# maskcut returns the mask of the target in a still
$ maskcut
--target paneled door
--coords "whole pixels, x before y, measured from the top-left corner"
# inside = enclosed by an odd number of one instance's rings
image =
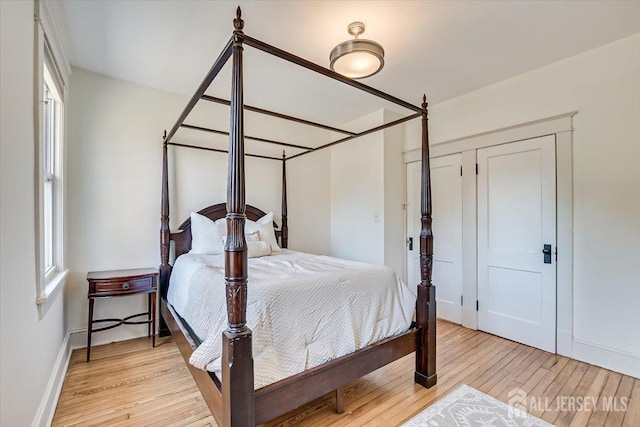
[[[433,283],[436,287],[437,317],[460,324],[462,320],[461,304],[462,290],[462,202],[461,153],[431,159],[431,166],[434,248]],[[407,235],[409,239],[407,249],[408,279],[412,286],[420,281],[420,257],[421,205],[421,162],[407,163]]]
[[[481,330],[554,353],[556,349],[556,262],[554,253],[556,245],[556,175],[555,136],[547,136],[477,150],[478,168],[477,186],[478,202],[478,326]]]

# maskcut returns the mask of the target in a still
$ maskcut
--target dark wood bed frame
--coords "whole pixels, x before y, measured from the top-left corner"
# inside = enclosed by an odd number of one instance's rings
[[[408,354],[416,352],[415,382],[428,388],[436,384],[436,311],[435,288],[431,283],[433,250],[427,107],[425,95],[421,106],[416,106],[243,34],[244,22],[238,7],[233,35],[168,134],[164,133],[163,144],[160,289],[160,334],[173,336],[203,396],[217,423],[224,426],[252,426],[263,423],[300,406]],[[277,235],[284,249],[288,246],[286,168],[288,160],[399,124],[418,117],[422,120],[422,146],[420,268],[421,280],[417,287],[416,320],[407,331],[254,391],[254,372],[252,352],[252,333],[246,325],[248,262],[244,229],[246,219],[257,220],[265,214],[260,209],[246,204],[244,156],[258,157],[282,162],[282,220]],[[186,147],[228,153],[227,203],[210,206],[198,212],[214,220],[226,217],[228,238],[225,248],[225,279],[228,328],[222,335],[222,381],[212,373],[192,367],[188,359],[199,344],[198,339],[186,323],[166,300],[171,272],[170,255],[170,242],[175,241],[175,258],[189,251],[191,244],[190,219],[186,220],[175,234],[169,230],[168,146]],[[412,114],[398,120],[357,133],[243,104],[243,48],[245,44],[411,110]],[[244,135],[244,110],[250,111],[346,134],[343,138],[318,147],[308,147]],[[229,105],[231,110],[231,124],[229,132],[189,125],[183,122],[199,100]],[[180,127],[229,135],[229,151],[173,142],[172,138]],[[229,101],[203,94],[230,57],[232,60],[232,95]],[[305,150],[288,158],[284,152],[282,158],[244,153],[245,138]],[[338,394],[338,407],[342,401]]]

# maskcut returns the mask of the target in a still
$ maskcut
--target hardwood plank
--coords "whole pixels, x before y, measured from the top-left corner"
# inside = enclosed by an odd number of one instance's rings
[[[588,421],[588,425],[591,427],[600,427],[605,425],[605,421],[609,412],[609,408],[613,406],[615,396],[622,378],[621,374],[614,372],[609,372],[605,383],[598,398],[596,406]]]
[[[630,399],[628,404],[627,409],[623,422],[623,427],[636,427],[640,425],[640,379],[635,379],[633,388]]]
[[[615,395],[619,407],[612,411],[608,412],[605,423],[606,427],[617,427],[621,426],[627,411],[630,396],[633,389],[634,379],[624,375],[621,379],[618,389]]]
[[[595,379],[589,387],[584,395],[584,406],[582,410],[576,412],[576,413],[570,424],[571,427],[579,427],[587,425],[587,424],[595,409],[597,404],[597,399],[602,392],[603,387],[610,371],[603,369],[599,369]]]
[[[479,390],[484,388],[485,390],[492,386],[495,381],[499,381],[502,377],[504,369],[512,363],[517,357],[526,357],[530,348],[525,346],[519,346],[515,345],[515,349],[506,355],[482,374],[476,378],[468,385]]]
[[[523,357],[521,360],[509,370],[503,378],[496,384],[492,387],[487,389],[487,394],[496,398],[498,398],[512,390],[517,387],[522,388],[516,380],[519,373],[528,366],[526,361]],[[543,377],[547,377],[553,380],[553,372],[543,367],[539,369],[544,373]],[[535,383],[529,392],[531,394],[535,394],[535,390],[541,386],[539,381]]]
[[[534,405],[528,405],[528,413],[532,415],[540,418],[548,407],[550,409],[556,406],[557,399],[562,387],[575,372],[580,362],[573,360],[569,360],[564,369],[561,370],[559,374],[555,376],[542,393],[538,394],[531,394],[533,398],[539,399],[539,402],[536,403],[536,407],[531,407]]]
[[[527,365],[525,369],[523,369],[516,379],[516,381],[524,385],[530,378],[544,363],[550,356],[550,354],[541,350],[534,351],[537,355],[536,359],[531,362],[531,364]]]
[[[533,414],[559,426],[580,425],[636,427],[640,425],[640,381],[580,362],[552,354],[482,332],[470,330],[448,322],[438,321],[438,385],[428,390],[414,383],[415,358],[409,355],[346,385],[344,391],[345,411],[342,415],[335,412],[335,393],[329,393],[264,425],[269,427],[300,426],[390,426],[399,425],[462,384],[467,384],[504,402],[508,402],[508,392],[517,387],[525,391],[530,396],[545,397],[552,401],[559,397],[576,397],[594,395],[603,398],[614,396],[630,398],[626,412],[604,411],[600,405],[595,412],[539,410]],[[172,339],[160,339],[156,348],[151,348],[149,340],[145,338],[92,348],[92,361],[86,364],[84,349],[73,352],[52,426],[139,426],[143,425],[168,426],[212,427],[217,426],[195,384],[181,355]]]
[[[590,365],[578,362],[578,365],[573,373],[563,385],[559,392],[556,394],[561,398],[568,396],[572,396],[574,391],[584,376]],[[553,425],[560,414],[560,405],[554,403],[554,405],[549,408],[545,408],[545,412],[539,417]]]
[[[584,398],[597,376],[601,369],[594,366],[589,366],[581,380],[571,395],[566,397],[577,397]],[[554,424],[558,427],[569,426],[573,420],[577,413],[577,405],[568,405],[567,408],[560,408],[560,413]]]

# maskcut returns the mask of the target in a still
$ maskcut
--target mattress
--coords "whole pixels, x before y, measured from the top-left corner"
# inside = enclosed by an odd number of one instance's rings
[[[253,331],[254,384],[256,389],[296,374],[405,331],[410,327],[415,307],[416,295],[414,290],[404,284],[391,268],[387,267],[292,251],[285,250],[270,256],[249,259],[247,326]],[[196,367],[213,372],[219,377],[222,352],[221,337],[227,326],[226,302],[224,276],[224,255],[184,254],[177,259],[171,276],[168,300],[175,310],[189,325],[202,342],[192,355],[189,362]]]

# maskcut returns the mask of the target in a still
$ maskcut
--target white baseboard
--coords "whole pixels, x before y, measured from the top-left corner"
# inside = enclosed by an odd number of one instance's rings
[[[125,341],[148,336],[147,335],[146,326],[142,327],[138,326],[137,328],[116,328],[112,330],[105,331],[92,334],[92,347],[107,344],[114,342]],[[87,348],[87,329],[85,328],[72,330],[70,332],[70,345],[73,350]]]
[[[70,345],[73,350],[79,349],[86,348],[87,329],[79,329],[77,330],[70,330]]]
[[[572,358],[579,360],[636,378],[640,378],[640,355],[635,354],[619,349],[598,344],[577,338],[574,338],[572,348]]]
[[[64,338],[48,382],[37,410],[36,415],[32,423],[32,427],[46,427],[51,425],[69,364],[72,351],[70,344],[70,333],[67,332]]]

